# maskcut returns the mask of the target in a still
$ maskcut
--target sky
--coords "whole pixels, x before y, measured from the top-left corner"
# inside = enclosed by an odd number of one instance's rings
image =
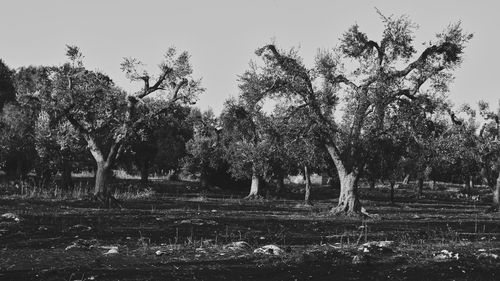
[[[255,49],[274,41],[280,48],[287,49],[297,47],[307,66],[311,67],[317,50],[333,48],[338,44],[342,33],[355,23],[375,41],[380,40],[383,26],[376,8],[386,15],[407,15],[420,26],[415,35],[416,44],[427,42],[450,24],[461,20],[465,31],[474,33],[474,37],[465,51],[464,61],[460,69],[455,72],[456,78],[450,89],[449,98],[457,105],[485,100],[496,105],[500,97],[496,86],[500,56],[496,55],[499,44],[498,30],[500,26],[499,5],[493,0],[418,0],[368,0],[334,1],[310,0],[306,1],[290,0],[196,0],[162,1],[148,0],[136,1],[88,0],[84,1],[62,0],[3,0],[1,4],[0,21],[0,58],[11,68],[32,65],[59,65],[65,62],[65,49],[67,44],[79,46],[85,56],[84,64],[89,69],[102,71],[110,76],[116,84],[131,93],[140,89],[141,84],[128,81],[120,69],[120,63],[125,56],[140,59],[153,74],[166,51],[171,46],[190,52],[195,77],[200,78],[206,91],[200,96],[197,106],[203,109],[211,108],[217,113],[222,110],[224,99],[238,95],[238,78],[248,67],[249,61],[256,60]]]

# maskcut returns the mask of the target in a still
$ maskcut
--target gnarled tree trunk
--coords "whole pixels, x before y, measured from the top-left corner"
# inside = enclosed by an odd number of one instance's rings
[[[357,187],[355,183],[357,176],[354,172],[348,173],[350,174],[339,175],[341,186],[338,205],[332,209],[332,212],[337,213],[354,214],[361,213],[361,204],[357,192]]]
[[[357,184],[358,176],[355,171],[350,171],[348,172],[341,159],[338,150],[334,146],[328,145],[326,147],[336,167],[340,182],[340,193],[338,202],[338,206],[332,208],[331,212],[337,214],[342,214],[351,215],[358,214],[362,213],[362,206],[358,196],[357,189]]]

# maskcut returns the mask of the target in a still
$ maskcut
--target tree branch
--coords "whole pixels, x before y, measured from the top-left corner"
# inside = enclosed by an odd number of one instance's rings
[[[439,45],[434,45],[427,48],[423,51],[419,58],[411,63],[405,68],[401,70],[397,70],[389,73],[388,77],[390,78],[399,77],[403,77],[409,74],[412,70],[417,69],[422,67],[427,59],[431,56],[437,54],[444,54],[448,57],[452,57],[454,52],[456,51],[457,45],[447,42],[445,42]]]
[[[162,84],[166,79],[169,74],[174,70],[170,67],[166,67],[162,74],[153,86],[149,86],[149,77],[146,76],[147,80],[142,79],[145,81],[145,86],[143,90],[143,92],[136,96],[137,98],[141,99],[154,92],[160,89]]]

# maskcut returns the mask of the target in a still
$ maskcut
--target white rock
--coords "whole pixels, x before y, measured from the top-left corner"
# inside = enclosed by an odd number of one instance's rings
[[[224,249],[236,251],[243,251],[241,250],[247,251],[251,250],[251,248],[249,244],[247,242],[243,241],[236,241],[238,242],[234,242],[224,245],[223,248]]]
[[[480,259],[488,258],[495,259],[495,260],[499,258],[500,257],[496,254],[490,253],[482,253],[478,255],[477,258]]]
[[[6,213],[2,214],[1,218],[5,220],[14,220],[12,221],[19,222],[21,220],[19,216],[13,213]]]
[[[100,247],[106,249],[106,248],[110,249],[105,253],[103,254],[105,255],[111,255],[120,253],[118,251],[118,247],[116,246],[102,246],[104,247]]]
[[[455,259],[457,260],[459,259],[459,255],[458,253],[454,253],[450,251],[443,249],[445,250],[440,251],[439,253],[434,255],[434,259],[439,260]]]
[[[279,247],[275,245],[266,245],[264,246],[263,246],[254,250],[254,253],[270,255],[274,255],[279,256],[284,254],[284,250]]]
[[[156,257],[157,256],[165,255],[167,253],[165,251],[157,250],[155,253]]]

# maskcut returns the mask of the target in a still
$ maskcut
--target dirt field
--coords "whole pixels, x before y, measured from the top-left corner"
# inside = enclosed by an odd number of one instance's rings
[[[387,202],[388,191],[362,191],[366,209],[380,217],[375,219],[344,218],[328,216],[327,211],[334,202],[335,193],[328,187],[315,187],[314,207],[301,206],[300,195],[290,196],[286,199],[267,199],[252,202],[241,200],[242,194],[230,194],[219,191],[207,195],[185,190],[159,190],[153,198],[125,200],[126,209],[98,210],[96,203],[84,200],[60,201],[4,198],[0,200],[0,214],[13,213],[20,217],[20,221],[3,219],[0,223],[0,280],[263,280],[500,280],[500,214],[484,214],[486,203],[468,198],[455,198],[453,193],[444,191],[426,192],[426,197],[416,201],[409,190],[398,190],[396,206]],[[263,253],[253,253],[256,248],[271,244],[280,248]],[[247,242],[236,245],[229,244],[238,241]]]

